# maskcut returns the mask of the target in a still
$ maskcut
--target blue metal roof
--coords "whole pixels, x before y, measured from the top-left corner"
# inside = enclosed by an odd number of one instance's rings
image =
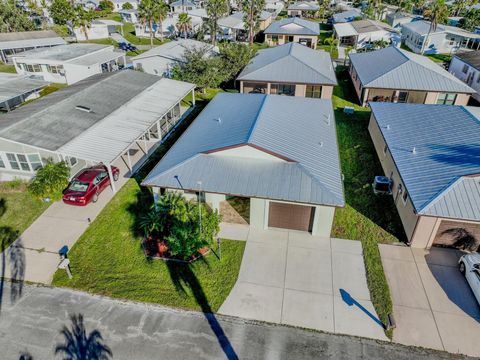
[[[302,19],[297,17],[292,17],[272,22],[264,31],[265,34],[274,34],[297,35],[314,35],[318,36],[320,34],[320,30],[319,23]]]
[[[471,182],[462,177],[480,176],[480,119],[465,107],[448,105],[377,103],[372,102],[370,106],[413,204],[417,213],[464,219],[480,219],[477,204],[468,199],[479,198],[478,187],[471,186]]]
[[[257,94],[242,94],[222,93],[215,97],[144,180],[144,185],[212,192],[322,205],[343,206],[344,201],[334,117],[331,100]],[[247,146],[267,155],[262,157],[222,155],[222,150],[240,146]],[[196,182],[201,181],[200,187]]]
[[[337,13],[332,15],[333,21],[335,23],[339,23],[352,22],[355,18],[362,17],[362,12],[358,9],[352,9],[343,12]]]

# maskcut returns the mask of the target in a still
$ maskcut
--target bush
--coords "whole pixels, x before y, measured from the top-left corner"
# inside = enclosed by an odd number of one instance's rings
[[[28,185],[28,191],[34,196],[41,199],[48,198],[55,200],[61,199],[63,190],[67,187],[69,182],[70,170],[67,164],[63,161],[56,163],[49,159],[44,166],[38,170],[35,176]]]
[[[98,6],[100,10],[105,12],[110,13],[112,12],[114,8],[114,4],[111,1],[107,0],[103,0],[101,1],[100,1]]]
[[[132,10],[133,8],[132,4],[129,2],[127,2],[123,4],[122,7],[123,10]]]

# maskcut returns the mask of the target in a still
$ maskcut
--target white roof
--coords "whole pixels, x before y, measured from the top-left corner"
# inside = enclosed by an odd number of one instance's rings
[[[359,35],[350,23],[337,23],[333,25],[336,33],[337,33],[338,37],[343,37]]]

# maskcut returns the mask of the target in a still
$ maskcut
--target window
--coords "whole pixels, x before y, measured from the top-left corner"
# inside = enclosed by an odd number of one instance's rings
[[[27,154],[27,157],[30,164],[33,170],[36,170],[42,167],[43,165],[40,156],[37,154]]]
[[[271,35],[271,38],[272,42],[277,43],[278,43],[279,37],[278,39],[278,35]]]
[[[108,176],[108,172],[104,171],[105,172],[101,172],[98,176],[100,182],[101,181]]]
[[[386,145],[385,145],[383,150],[383,154],[386,155],[388,150],[388,146]]]
[[[5,168],[6,166],[1,156],[1,153],[0,155],[0,168]]]
[[[455,102],[457,96],[456,94],[448,93],[440,93],[437,99],[437,104],[453,105]]]
[[[57,74],[61,74],[63,71],[64,70],[63,65],[47,65],[47,71],[51,73]]]
[[[21,169],[25,171],[29,171],[31,170],[27,158],[24,154],[17,154],[17,158],[20,165]]]
[[[20,170],[20,167],[16,158],[15,154],[9,153],[7,153],[7,158],[10,164],[10,167],[15,170]]]
[[[408,98],[408,92],[402,91],[400,91],[398,95],[398,97],[397,102],[402,103],[406,103]]]
[[[40,64],[25,64],[26,71],[31,72],[40,72],[42,71],[41,66]]]
[[[292,96],[296,95],[295,94],[295,85],[291,84],[271,84],[271,89],[270,93],[273,94]]]
[[[65,163],[71,167],[75,166],[77,164],[78,160],[74,157],[65,156]]]
[[[306,95],[304,95],[308,98],[321,98],[321,92],[322,88],[321,86],[311,85],[307,85],[306,88]]]
[[[404,189],[402,196],[403,203],[406,204],[408,197],[408,192],[405,190]]]
[[[43,165],[41,158],[38,153],[28,154],[24,154],[6,153],[7,158],[10,165],[11,169],[16,170],[26,171],[30,172],[38,169],[42,167]]]
[[[464,65],[462,71],[462,72],[466,74],[467,73],[469,68],[468,65]]]

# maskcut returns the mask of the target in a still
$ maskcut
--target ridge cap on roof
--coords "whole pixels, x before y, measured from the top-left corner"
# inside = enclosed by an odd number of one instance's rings
[[[416,211],[420,214],[424,214],[438,202],[443,198],[444,198],[448,191],[449,191],[459,184],[459,182],[464,180],[469,175],[462,175],[455,178],[448,184],[430,199],[419,207]]]

